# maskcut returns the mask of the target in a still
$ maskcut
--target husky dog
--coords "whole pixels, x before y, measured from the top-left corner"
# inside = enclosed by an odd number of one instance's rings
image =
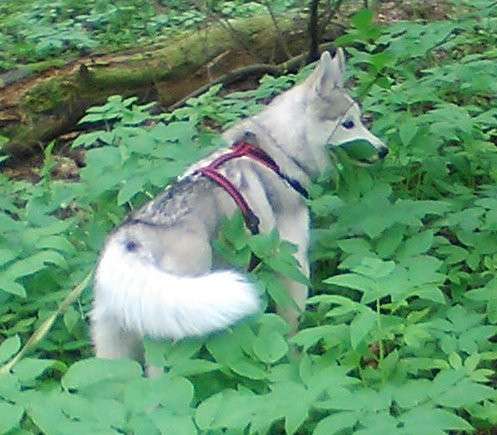
[[[96,272],[94,308],[91,315],[93,339],[98,357],[111,358],[130,357],[143,360],[142,337],[177,339],[204,335],[225,328],[258,311],[259,298],[255,287],[243,274],[229,270],[216,270],[218,262],[211,246],[223,219],[234,214],[241,205],[228,190],[205,175],[202,169],[217,159],[222,159],[227,150],[222,150],[195,164],[175,183],[154,199],[133,213],[110,235],[102,252]],[[264,155],[265,163],[246,155],[225,160],[216,170],[245,202],[246,208],[258,218],[260,232],[269,232],[275,228],[282,239],[292,242],[298,249],[295,256],[304,274],[308,275],[309,214],[301,194],[312,178],[323,172],[330,164],[327,147],[359,139],[369,141],[381,159],[388,153],[387,147],[362,124],[360,109],[343,87],[345,60],[343,52],[339,49],[333,58],[326,51],[307,80],[279,96],[261,113],[239,123],[224,133],[223,138],[230,144],[249,140]],[[302,284],[281,278],[300,311],[304,309],[308,291]],[[291,307],[278,310],[295,329],[300,312]],[[271,161],[275,166],[268,167],[267,161]]]

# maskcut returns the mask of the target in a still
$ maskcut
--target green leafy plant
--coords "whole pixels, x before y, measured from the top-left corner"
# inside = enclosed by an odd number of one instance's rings
[[[81,121],[95,129],[79,137],[72,145],[86,149],[86,163],[77,182],[60,181],[53,176],[54,150],[48,146],[39,182],[33,184],[0,175],[0,365],[0,433],[205,433],[394,434],[491,432],[497,425],[497,398],[495,383],[497,304],[497,213],[496,162],[497,114],[492,99],[496,84],[495,27],[497,16],[486,4],[457,3],[453,19],[430,23],[405,22],[379,27],[368,10],[354,17],[350,31],[338,41],[350,52],[351,76],[366,113],[373,114],[372,130],[390,146],[390,156],[382,163],[367,165],[337,150],[333,172],[311,187],[312,295],[296,335],[271,307],[292,303],[277,275],[307,282],[292,255],[296,248],[273,233],[250,237],[239,214],[226,221],[214,248],[236,267],[244,270],[252,253],[263,260],[251,274],[267,304],[267,312],[229,330],[204,339],[145,343],[145,361],[166,371],[155,380],[144,377],[142,366],[132,360],[110,361],[93,359],[86,326],[92,297],[87,284],[106,234],[131,210],[154,195],[192,163],[223,144],[212,125],[226,125],[260,110],[261,103],[304,77],[308,70],[296,75],[263,79],[258,89],[220,97],[218,86],[170,114],[155,115],[134,100],[113,96],[105,105],[92,108]]]

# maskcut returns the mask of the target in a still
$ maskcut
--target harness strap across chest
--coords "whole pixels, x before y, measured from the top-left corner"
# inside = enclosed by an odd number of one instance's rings
[[[250,232],[254,235],[259,234],[259,225],[260,221],[256,214],[252,210],[244,197],[231,181],[219,172],[218,168],[228,161],[236,158],[247,157],[265,166],[270,169],[303,197],[308,199],[308,194],[305,188],[296,180],[284,174],[274,160],[263,150],[247,142],[241,141],[235,143],[228,152],[218,157],[206,166],[199,168],[196,172],[208,178],[216,183],[226,191],[233,199],[239,208],[244,218],[245,223]],[[259,261],[253,256],[248,270],[252,270]]]

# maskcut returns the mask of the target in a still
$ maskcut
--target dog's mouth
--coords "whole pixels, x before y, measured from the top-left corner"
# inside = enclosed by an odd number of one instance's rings
[[[348,158],[358,163],[365,165],[372,165],[381,161],[387,156],[388,152],[388,148],[384,146],[379,149],[375,147],[370,143],[364,140],[354,140],[356,141],[347,142],[338,146],[338,148],[344,151]]]

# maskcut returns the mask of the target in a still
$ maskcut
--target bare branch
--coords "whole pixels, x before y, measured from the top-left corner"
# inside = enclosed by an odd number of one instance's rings
[[[268,11],[273,23],[276,30],[277,38],[283,49],[287,60],[291,58],[292,56],[287,43],[279,26],[273,9],[269,1],[268,0],[264,0],[264,4]]]
[[[214,14],[215,19],[226,29],[229,31],[234,41],[237,42],[240,47],[255,59],[258,61],[261,61],[261,59],[256,52],[254,52],[246,42],[243,37],[232,25],[229,21],[229,19],[226,19],[216,14]]]
[[[326,13],[324,17],[321,21],[320,30],[320,34],[322,34],[325,30],[327,26],[331,21],[333,17],[337,14],[340,8],[344,1],[345,0],[337,0],[333,1],[329,1],[327,5],[327,9]],[[334,23],[338,26],[345,28],[344,26],[338,23]]]
[[[295,72],[306,63],[307,54],[303,54],[294,57],[278,65],[264,64],[256,64],[236,69],[197,89],[188,95],[171,105],[167,107],[167,111],[172,111],[182,106],[191,98],[195,98],[209,90],[209,88],[217,84],[222,84],[225,86],[253,75],[261,77],[264,74],[280,75],[291,72]],[[318,49],[325,50],[333,47],[333,43],[329,42],[320,45]]]

